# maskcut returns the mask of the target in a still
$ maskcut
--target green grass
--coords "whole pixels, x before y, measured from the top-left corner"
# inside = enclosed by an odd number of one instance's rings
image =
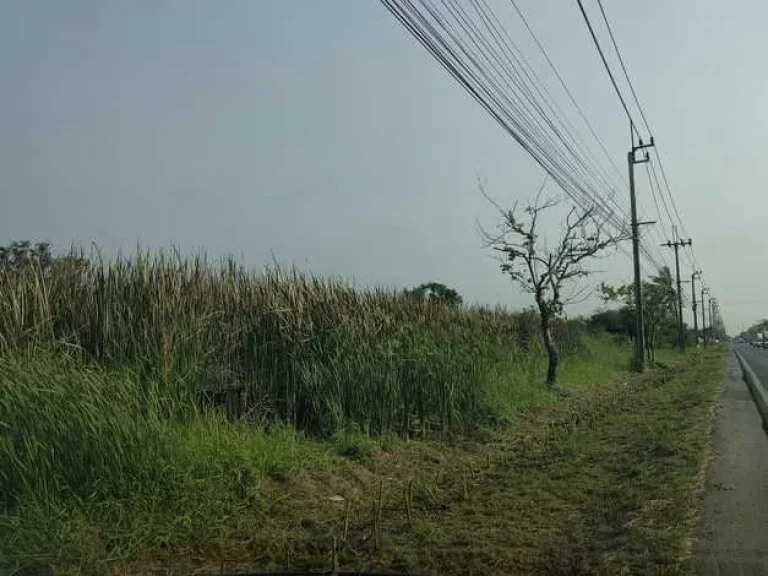
[[[164,567],[181,574],[191,569],[190,561],[216,568],[222,561],[231,569],[238,565],[261,569],[289,563],[326,568],[332,535],[341,538],[345,506],[332,499],[339,496],[352,502],[348,538],[339,553],[343,564],[361,569],[360,558],[384,568],[403,567],[424,569],[428,573],[464,573],[474,564],[492,573],[495,564],[518,573],[540,573],[558,549],[590,570],[613,565],[600,554],[583,552],[583,546],[603,546],[627,565],[674,561],[687,529],[691,487],[707,436],[708,415],[723,355],[711,350],[706,357],[692,356],[638,378],[626,372],[626,350],[602,339],[590,342],[584,361],[574,359],[564,365],[563,384],[569,395],[541,393],[540,376],[527,383],[529,394],[517,403],[510,421],[485,429],[484,437],[455,437],[450,443],[429,438],[416,441],[390,436],[375,439],[359,433],[346,433],[326,441],[311,440],[284,426],[266,432],[207,412],[186,421],[145,417],[151,408],[131,400],[141,388],[128,377],[53,359],[31,365],[5,361],[0,371],[9,383],[57,378],[66,395],[42,387],[32,403],[5,405],[27,437],[41,440],[48,429],[64,430],[56,451],[88,446],[114,459],[90,461],[85,486],[53,455],[18,459],[40,469],[13,468],[17,483],[30,485],[15,514],[0,516],[0,568],[55,566],[60,573],[146,572],[151,567]],[[75,418],[67,430],[57,425],[62,415],[87,401],[96,415],[104,407],[120,434],[108,434],[85,418]],[[380,549],[371,549],[371,507],[382,506]],[[408,524],[404,501],[410,484],[412,492],[412,520]],[[117,484],[105,481],[117,471],[122,479]],[[638,527],[636,532],[619,528],[628,522]],[[111,397],[125,399],[117,409]],[[659,551],[644,557],[646,548]]]
[[[200,558],[216,558],[201,566],[251,569],[298,566],[330,569],[334,538],[340,569],[416,570],[429,574],[685,574],[696,519],[697,493],[706,461],[716,396],[724,374],[725,349],[713,349],[691,354],[669,365],[604,386],[586,385],[526,413],[515,425],[498,427],[484,440],[465,438],[449,443],[428,441],[411,442],[374,456],[363,465],[351,464],[327,474],[300,475],[296,482],[271,488],[270,497],[277,501],[268,529],[255,530],[248,545],[230,541],[224,547],[196,549]],[[138,574],[150,566],[181,574],[191,567],[174,549],[153,555],[151,565],[142,560],[123,567]],[[340,495],[350,503],[332,501],[330,495]]]
[[[579,454],[592,446],[589,436],[578,436],[585,423],[603,421],[617,394],[631,407],[636,396],[627,396],[629,349],[605,337],[584,335],[575,322],[556,326],[563,354],[560,394],[543,387],[545,366],[535,315],[474,307],[455,309],[380,290],[356,291],[342,283],[275,271],[258,276],[227,262],[216,268],[199,259],[140,254],[137,258],[82,266],[29,267],[15,274],[0,273],[0,507],[0,571],[53,566],[62,573],[103,573],[111,569],[144,573],[154,565],[207,565],[240,556],[245,564],[262,568],[293,564],[325,566],[340,518],[346,515],[350,531],[342,552],[343,563],[361,565],[362,559],[386,567],[422,566],[420,552],[429,551],[424,566],[446,568],[450,562],[473,562],[498,545],[490,527],[517,513],[520,538],[537,538],[538,510],[525,508],[525,498],[551,500],[559,479],[578,478],[586,455],[560,469],[545,466],[553,454]],[[547,534],[571,517],[573,503],[561,501],[545,518]],[[677,429],[653,421],[631,437],[641,439],[646,428],[672,446]],[[211,399],[224,390],[238,390],[234,407]],[[372,505],[383,520],[373,533],[369,524]],[[660,368],[640,381],[652,381],[674,369]],[[406,521],[404,498],[411,491],[411,522]],[[662,356],[666,364],[680,363],[681,355]],[[604,490],[621,484],[608,474]],[[481,493],[487,510],[472,501]],[[630,389],[645,399],[643,387]]]
[[[0,357],[0,421],[4,427],[0,445],[0,485],[8,513],[0,517],[0,568],[50,563],[68,567],[77,561],[96,570],[149,549],[189,546],[252,531],[253,516],[264,504],[264,482],[286,481],[303,473],[336,470],[350,463],[368,465],[383,452],[396,451],[405,442],[392,435],[373,438],[359,432],[342,432],[329,441],[311,440],[288,426],[276,425],[267,432],[240,421],[229,421],[217,413],[189,407],[184,418],[167,416],[165,399],[147,392],[131,371],[89,367],[67,356],[38,353],[33,357]],[[507,411],[524,412],[556,397],[542,387],[540,373],[529,372],[529,379],[520,379],[511,368],[506,385],[510,391],[519,386],[524,392]],[[564,364],[564,382],[579,381],[586,364],[574,361]],[[591,340],[589,346],[599,347],[603,359],[610,346],[603,340]]]
[[[494,414],[503,421],[515,421],[520,415],[547,403],[557,401],[557,395],[548,390],[544,385],[547,364],[546,357],[538,355],[521,355],[506,364],[497,365],[490,373],[485,386],[487,403]],[[627,373],[632,351],[630,346],[617,344],[615,340],[605,335],[592,335],[584,340],[579,352],[565,358],[562,363],[558,386],[565,391],[604,385]]]
[[[86,368],[73,360],[39,355],[34,359],[0,358],[0,421],[4,427],[0,445],[0,485],[6,513],[0,515],[0,569],[9,569],[17,563],[35,565],[54,561],[67,566],[80,561],[93,568],[117,558],[128,557],[148,548],[205,541],[218,536],[223,529],[231,533],[259,500],[259,488],[266,479],[285,478],[303,469],[328,470],[335,459],[329,446],[307,439],[290,427],[277,426],[267,433],[240,422],[228,422],[220,414],[200,412],[185,420],[163,417],[161,400],[143,394],[141,386],[127,373],[116,373],[96,368]]]

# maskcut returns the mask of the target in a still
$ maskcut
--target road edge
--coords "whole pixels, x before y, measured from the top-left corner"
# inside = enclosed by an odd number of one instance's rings
[[[756,375],[743,356],[737,350],[733,350],[736,356],[742,369],[743,378],[746,382],[760,414],[763,422],[763,428],[768,434],[768,394]]]

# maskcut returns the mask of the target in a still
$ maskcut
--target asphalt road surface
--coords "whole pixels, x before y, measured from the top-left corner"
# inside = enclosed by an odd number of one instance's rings
[[[768,349],[757,348],[746,344],[736,344],[734,347],[747,361],[764,387],[768,386]]]
[[[742,575],[768,575],[768,436],[763,429],[762,420],[742,376],[738,361],[732,356],[730,360],[725,384],[718,403],[713,441],[714,447],[713,459],[708,472],[703,513],[696,550],[695,574],[719,576]],[[741,352],[764,386],[768,384],[768,350],[737,345],[737,349]]]

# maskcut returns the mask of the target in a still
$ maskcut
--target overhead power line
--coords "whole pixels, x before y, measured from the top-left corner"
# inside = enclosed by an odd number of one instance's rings
[[[487,26],[509,63],[518,65],[526,79],[562,126],[562,133],[571,140],[573,148],[595,165],[586,164],[577,156],[581,164],[608,190],[608,202],[613,205],[623,219],[628,218],[628,209],[617,198],[617,187],[609,174],[599,162],[592,151],[586,144],[575,127],[546,86],[541,80],[533,67],[488,5],[486,0],[470,0],[476,12]],[[541,49],[572,102],[582,116],[599,145],[605,153],[607,158],[617,172],[615,165],[578,105],[554,65],[548,57],[522,15],[518,10],[519,15]],[[460,4],[456,0],[450,0],[460,11]],[[530,90],[526,90],[528,97],[536,97]],[[618,189],[623,184],[620,179]]]
[[[594,164],[596,171],[592,171],[603,185],[612,190],[614,186],[608,173],[599,163],[590,149],[579,135],[578,131],[542,81],[530,63],[493,12],[488,6],[486,0],[470,0],[477,12],[489,28],[497,42],[501,45],[502,51],[509,61],[510,57],[519,65],[523,73],[558,121],[562,124],[564,133],[571,139],[575,147]],[[609,199],[622,214],[626,216],[627,209],[615,201],[614,195],[609,194]],[[456,4],[455,0],[451,0]]]
[[[609,20],[608,20],[602,0],[597,0],[598,5],[604,22],[622,70],[638,110],[642,118],[645,127],[650,136],[654,134],[653,133],[628,72]],[[654,151],[665,186],[663,190],[660,186],[656,186],[663,201],[665,192],[669,199],[676,217],[677,224],[685,237],[689,235],[680,217],[664,168],[658,148],[658,143],[654,147]],[[692,246],[689,245],[684,248],[684,253],[689,261],[690,265],[695,269],[700,267]],[[581,0],[577,0],[586,19],[588,20],[584,11]],[[590,25],[590,29],[594,40],[595,36]],[[605,57],[602,62],[605,64]],[[672,222],[671,214],[670,217],[670,222]]]
[[[653,134],[638,98],[635,90],[628,73],[613,33],[612,28],[607,18],[603,5],[602,0],[597,0],[601,13],[612,42],[613,46],[618,58],[619,62],[632,94],[633,98],[642,118],[645,127],[649,135]],[[578,1],[581,7],[581,0]]]
[[[605,146],[573,95],[556,66],[554,64],[538,37],[532,29],[524,15],[518,6],[515,0],[511,0],[512,4],[521,20],[545,59],[550,68],[553,72],[567,95],[571,103],[577,111],[579,115],[586,125],[591,134],[599,146],[623,184],[627,187],[626,175],[620,170],[607,150]]]
[[[656,194],[655,191],[658,190],[658,195],[662,202],[670,228],[670,230],[665,230],[665,235],[670,236],[672,230],[675,226],[675,222],[672,216],[658,178],[657,172],[654,166],[654,163],[649,161],[646,166],[649,178],[649,184],[655,202],[656,198]],[[664,226],[664,220],[659,211],[658,215],[663,228]],[[651,181],[651,175],[653,179]]]
[[[650,161],[646,165],[646,172],[648,181],[648,185],[655,209],[657,220],[657,225],[651,228],[655,233],[657,244],[663,244],[671,235],[665,223],[659,204],[659,197],[664,200],[660,190],[657,192],[656,188],[652,179],[651,174]],[[665,266],[670,266],[666,258],[666,253],[663,256]]]
[[[577,0],[581,13],[588,28],[594,44],[599,54],[605,69],[610,79],[616,93],[624,109],[631,126],[631,132],[640,136],[628,107],[620,90],[604,54],[588,16],[584,8],[582,0]]]
[[[689,235],[681,219],[673,196],[669,184],[661,157],[656,146],[654,149],[667,193],[670,198],[673,210],[680,228],[684,235],[689,236]],[[694,252],[692,247],[690,245],[689,248],[690,256],[689,261],[695,268],[699,268],[700,266]]]
[[[612,177],[580,136],[567,115],[484,0],[470,0],[469,6],[457,0],[380,0],[395,17],[484,109],[509,134],[523,147],[570,198],[583,209],[594,208],[600,220],[624,233],[628,227],[627,209],[619,202]],[[643,254],[658,267],[658,249],[644,243]]]
[[[515,102],[510,99],[514,92],[509,85],[506,91],[500,89],[498,82],[492,77],[487,67],[480,63],[477,50],[471,51],[446,23],[444,19],[427,3],[427,10],[437,24],[447,32],[449,39],[445,39],[425,16],[415,9],[412,2],[406,0],[401,7],[391,0],[383,0],[390,9],[394,9],[396,14],[409,29],[480,103],[501,124],[508,129],[518,142],[538,160],[553,172],[559,167],[572,168],[570,159],[562,159],[563,150],[553,148],[552,134],[542,132],[542,126],[531,114],[531,109],[521,108],[519,99]],[[559,182],[567,178],[567,173],[553,174]],[[541,109],[536,111],[541,117]],[[565,160],[565,165],[559,163]],[[488,58],[487,52],[484,57]]]
[[[551,59],[548,54],[542,43],[532,28],[515,0],[510,0],[521,21],[527,30],[569,99],[610,164],[614,171],[619,177],[620,181],[624,187],[628,187],[626,176],[618,167],[576,100],[560,72]],[[651,228],[653,234],[657,236],[657,240],[651,243],[650,246],[655,247],[662,243],[664,239],[655,228]],[[663,264],[668,265],[666,259],[667,255],[655,249],[656,257],[660,259]],[[657,269],[661,267],[658,259],[651,259],[651,261]],[[649,247],[643,246],[644,253],[647,253]]]

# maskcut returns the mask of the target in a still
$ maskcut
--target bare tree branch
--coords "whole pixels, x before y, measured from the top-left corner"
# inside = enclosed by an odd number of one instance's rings
[[[628,237],[624,229],[615,234],[606,233],[603,224],[597,222],[597,209],[593,206],[581,211],[573,206],[568,212],[564,220],[559,241],[550,249],[539,231],[539,220],[543,213],[563,203],[561,199],[547,199],[543,196],[546,180],[546,176],[534,200],[522,210],[523,216],[519,216],[517,201],[510,210],[505,210],[491,198],[481,182],[480,190],[483,195],[500,213],[501,221],[498,234],[492,234],[477,225],[486,247],[500,254],[500,265],[502,272],[506,274],[525,291],[533,295],[541,318],[543,335],[550,361],[547,382],[553,385],[557,367],[558,359],[551,332],[551,320],[563,313],[564,306],[590,296],[587,288],[572,287],[573,283],[588,276],[590,272],[585,267],[586,261],[599,255]]]

